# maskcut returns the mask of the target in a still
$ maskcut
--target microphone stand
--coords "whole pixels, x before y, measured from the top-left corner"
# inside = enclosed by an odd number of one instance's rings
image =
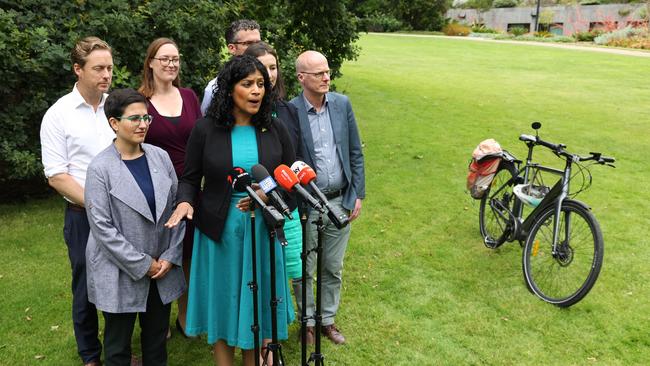
[[[306,343],[307,331],[307,322],[308,322],[306,310],[306,290],[307,274],[306,263],[309,252],[306,248],[307,238],[307,233],[306,229],[307,223],[307,207],[302,207],[300,219],[302,230],[302,237],[301,266],[302,270],[301,279],[302,283],[301,290],[301,305],[302,303],[301,315],[301,365],[304,366],[308,365],[307,360],[307,347]]]
[[[271,314],[272,338],[271,343],[266,344],[266,351],[264,355],[264,361],[263,365],[268,365],[268,353],[272,351],[273,366],[282,366],[285,364],[281,345],[278,341],[277,306],[280,300],[277,296],[276,281],[276,256],[275,249],[276,245],[275,240],[276,236],[284,238],[284,233],[278,234],[275,232],[278,230],[283,231],[282,225],[276,228],[270,226],[269,233],[269,239],[270,253],[269,257],[270,263],[270,288],[271,302],[270,300]]]
[[[253,302],[253,324],[250,326],[254,336],[254,352],[255,366],[259,366],[260,362],[259,360],[260,356],[259,332],[258,305],[258,294],[257,273],[256,248],[255,225],[255,204],[253,201],[251,204],[250,216],[251,222],[251,247],[252,269],[252,278],[248,285],[252,292]]]
[[[321,352],[321,336],[322,314],[322,286],[323,248],[323,233],[325,226],[323,220],[323,214],[319,212],[319,215],[317,220],[313,222],[317,228],[317,246],[315,249],[317,257],[316,290],[316,307],[314,315],[315,323],[315,350],[310,356],[310,361],[314,361],[314,366],[320,366],[324,365],[324,356]],[[303,281],[303,294],[306,287]],[[306,305],[303,301],[303,310]]]

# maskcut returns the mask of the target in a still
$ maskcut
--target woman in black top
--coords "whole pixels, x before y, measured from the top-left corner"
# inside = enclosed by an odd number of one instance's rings
[[[188,141],[186,155],[185,170],[179,184],[178,207],[166,226],[175,226],[183,218],[194,219],[196,227],[191,269],[186,332],[192,336],[207,332],[208,343],[213,344],[215,361],[218,365],[233,365],[234,347],[242,348],[244,365],[252,365],[254,361],[252,324],[253,320],[252,295],[248,285],[252,278],[250,240],[254,229],[257,243],[257,278],[259,298],[259,323],[261,340],[267,343],[271,337],[271,325],[269,263],[270,248],[268,231],[258,207],[255,228],[251,228],[249,214],[250,200],[245,193],[235,192],[227,179],[235,166],[249,171],[254,164],[261,164],[270,172],[281,164],[291,164],[296,158],[286,127],[271,116],[270,80],[265,68],[256,58],[246,55],[233,57],[218,75],[218,89],[205,117],[197,121]],[[284,255],[277,240],[274,246],[276,256],[276,297],[284,299],[277,305],[278,339],[288,338],[287,325],[294,317],[284,266]],[[203,186],[201,201],[196,204],[196,197]]]

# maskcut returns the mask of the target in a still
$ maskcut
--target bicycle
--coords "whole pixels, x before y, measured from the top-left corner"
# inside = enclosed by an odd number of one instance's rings
[[[560,307],[568,307],[578,302],[587,295],[597,280],[603,261],[604,244],[599,224],[587,205],[572,198],[591,186],[591,173],[584,163],[590,161],[596,164],[614,166],[615,159],[593,151],[587,156],[581,156],[567,152],[565,144],[554,144],[541,139],[538,132],[542,123],[534,122],[531,127],[536,131],[534,136],[523,134],[518,138],[528,146],[528,152],[525,164],[507,151],[501,154],[502,159],[493,180],[480,201],[479,218],[480,231],[488,248],[497,248],[507,241],[512,242],[516,240],[523,246],[522,264],[524,277],[528,289],[544,301]],[[565,160],[565,169],[556,169],[533,162],[532,158],[534,146],[542,146],[549,149],[558,157]],[[574,193],[570,193],[569,184],[573,178],[572,169],[575,164],[583,177],[581,189]],[[551,189],[544,184],[540,172],[547,172],[561,177]],[[534,207],[527,217],[523,217],[525,204]]]

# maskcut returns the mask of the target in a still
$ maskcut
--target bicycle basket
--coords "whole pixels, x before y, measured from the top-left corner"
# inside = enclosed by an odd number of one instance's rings
[[[513,187],[513,191],[516,196],[523,202],[528,205],[533,207],[537,207],[543,199],[550,190],[550,188],[546,186],[541,185],[525,184],[518,184]]]

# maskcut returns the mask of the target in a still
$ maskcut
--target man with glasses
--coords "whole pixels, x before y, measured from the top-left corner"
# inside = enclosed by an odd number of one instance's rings
[[[111,144],[115,135],[109,125],[104,112],[104,104],[112,79],[113,61],[111,48],[107,43],[96,37],[87,37],[77,42],[71,53],[72,68],[77,78],[77,82],[70,93],[62,97],[48,109],[43,118],[40,134],[44,172],[50,186],[65,198],[67,205],[65,212],[64,239],[67,245],[72,271],[72,316],[78,352],[85,365],[100,365],[101,344],[98,338],[98,318],[95,306],[88,301],[87,291],[85,251],[89,235],[89,225],[84,206],[84,189],[87,167],[95,155]]]
[[[255,20],[241,19],[231,23],[229,28],[225,31],[225,38],[227,45],[228,52],[233,56],[242,55],[250,45],[257,43],[261,41],[260,26]],[[207,84],[201,105],[201,111],[204,116],[212,100],[213,90],[216,84],[216,77]]]
[[[349,213],[350,222],[359,216],[361,209],[361,202],[365,195],[365,183],[364,162],[360,138],[353,110],[347,97],[337,93],[329,92],[330,82],[330,71],[326,57],[317,51],[306,51],[296,59],[296,70],[298,79],[303,89],[302,93],[291,101],[298,109],[300,128],[302,135],[302,155],[306,163],[315,169],[317,176],[316,183],[319,189],[324,192],[329,202]],[[320,331],[336,344],[343,344],[346,340],[335,324],[335,316],[339,306],[342,281],[343,260],[350,233],[350,224],[339,231],[329,219],[324,217],[325,226],[323,240],[324,267],[322,271],[322,329],[314,330],[315,320],[309,319],[307,325],[307,343],[314,343],[314,331]],[[307,259],[307,316],[312,318],[315,307],[312,286],[312,278],[316,265],[316,253],[311,252]],[[317,246],[317,231],[313,224],[307,227],[307,240],[304,244],[310,250]],[[294,291],[299,309],[303,306],[300,297],[302,284],[301,279],[294,279]],[[319,213],[312,209],[308,222],[311,223],[317,219]]]

